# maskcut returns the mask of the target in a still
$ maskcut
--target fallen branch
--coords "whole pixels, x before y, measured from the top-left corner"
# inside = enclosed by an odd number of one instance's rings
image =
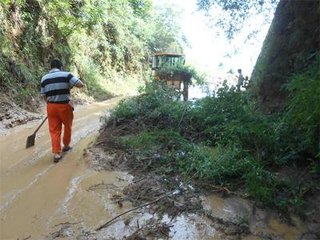
[[[214,185],[210,184],[209,186],[215,189],[217,189],[213,191],[223,192],[228,194],[235,193],[231,191],[228,189],[229,188]]]
[[[119,189],[119,186],[114,185],[116,184],[112,184],[98,183],[100,184],[96,184],[91,186],[86,190],[89,191],[93,191],[103,189],[111,189],[116,190],[114,189]]]
[[[116,219],[128,213],[138,209],[141,208],[142,208],[155,203],[166,197],[167,197],[172,194],[176,194],[180,192],[176,190],[171,192],[170,192],[152,201],[138,206],[124,212],[118,215],[105,223],[96,229],[96,231],[98,231],[106,227]]]
[[[216,189],[212,191],[216,192],[220,192],[228,194],[232,194],[236,195],[236,193],[230,190],[226,187],[214,185],[212,183],[206,182],[204,182],[200,184],[200,186],[207,187],[211,188],[212,189]]]
[[[71,223],[73,222],[69,223],[71,222],[63,222],[65,223],[60,223],[53,226],[56,227],[57,227],[61,225],[75,225],[81,223],[79,222]]]

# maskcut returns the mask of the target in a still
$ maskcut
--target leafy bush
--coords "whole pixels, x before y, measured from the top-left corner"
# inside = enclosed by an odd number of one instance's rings
[[[273,204],[277,203],[274,200],[275,192],[277,185],[276,177],[275,176],[272,172],[267,170],[262,166],[258,164],[252,164],[250,168],[248,168],[246,172],[243,176],[244,181],[245,180],[247,192],[249,195],[258,200],[267,204]]]
[[[130,137],[129,145],[133,148],[147,146],[149,157],[152,156],[152,152],[161,152],[161,167],[156,166],[154,170],[169,173],[175,172],[204,181],[211,181],[223,185],[227,185],[231,188],[236,184],[242,183],[248,195],[267,204],[275,205],[285,210],[290,206],[300,208],[303,204],[304,188],[291,180],[281,178],[273,172],[285,165],[292,165],[302,160],[306,164],[310,164],[311,174],[319,174],[319,164],[308,159],[315,159],[318,153],[316,149],[317,137],[316,133],[318,114],[317,98],[318,84],[314,83],[320,74],[313,67],[301,75],[296,76],[291,86],[297,86],[307,77],[311,81],[310,86],[302,86],[291,92],[288,110],[282,113],[271,115],[266,115],[260,111],[255,102],[246,92],[239,92],[225,85],[210,97],[203,98],[194,103],[177,101],[173,92],[156,82],[147,85],[141,95],[125,101],[120,104],[112,114],[112,118],[119,118],[136,122],[143,123],[144,132]],[[306,98],[314,105],[300,109],[299,102]]]
[[[173,129],[168,129],[162,130],[157,129],[149,131],[144,131],[134,136],[129,136],[129,138],[124,137],[122,140],[123,143],[135,149],[140,149],[138,150],[155,148],[159,149],[168,148],[170,145],[170,149],[177,149],[184,148],[185,145],[188,144],[188,141],[182,137],[179,133]]]
[[[140,94],[139,96],[135,96],[131,98],[121,101],[117,107],[113,110],[111,114],[111,118],[124,119],[134,119],[132,118],[143,119],[145,121],[159,118],[162,113],[161,109],[176,102],[178,97],[178,93],[173,90],[172,88],[167,86],[163,83],[159,81],[153,81],[146,84],[147,85],[139,90]]]
[[[288,110],[286,114],[286,120],[297,133],[300,138],[299,151],[305,151],[308,155],[320,157],[320,86],[320,52],[316,57],[314,63],[307,68],[304,72],[294,75],[287,87],[290,94],[289,97]]]
[[[176,79],[180,77],[187,80],[190,85],[192,83],[192,79],[195,79],[197,82],[199,84],[204,82],[203,76],[200,75],[192,66],[188,65],[180,64],[172,65],[165,64],[158,69],[160,70],[157,70],[157,74],[160,79]]]
[[[247,163],[245,159],[239,159],[241,154],[241,150],[236,146],[229,145],[225,146],[220,145],[214,148],[209,147],[201,145],[194,144],[190,144],[186,150],[185,149],[185,154],[179,157],[180,172],[190,175],[199,179],[204,179],[213,181],[220,184],[225,184],[229,181],[235,180],[238,178],[240,178],[245,171]]]
[[[27,106],[33,96],[38,95],[38,87],[41,76],[48,71],[50,61],[54,58],[62,59],[66,70],[76,74],[85,81],[88,88],[87,93],[99,100],[115,95],[136,93],[134,91],[150,73],[147,58],[155,50],[154,45],[160,51],[166,51],[165,47],[175,44],[179,47],[176,28],[167,28],[177,25],[171,11],[166,11],[164,16],[154,12],[151,0],[138,1],[106,0],[107,1],[91,0],[72,1],[66,0],[57,0],[47,1],[41,0],[19,1],[0,1],[0,21],[1,25],[0,34],[1,57],[0,62],[1,77],[0,88],[16,101]],[[160,38],[162,33],[166,33],[170,38]],[[162,42],[163,49],[156,43]],[[171,17],[171,21],[162,21]]]

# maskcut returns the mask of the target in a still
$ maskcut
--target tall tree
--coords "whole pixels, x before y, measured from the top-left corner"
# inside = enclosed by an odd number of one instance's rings
[[[319,52],[320,46],[320,23],[320,4],[319,0],[280,0],[278,5],[267,36],[251,77],[251,82],[253,87],[253,91],[260,99],[263,105],[269,112],[278,111],[282,109],[287,99],[288,93],[285,89],[284,85],[290,81],[292,75],[303,71],[309,64],[313,62]],[[215,6],[219,6],[229,14],[231,18],[229,21],[224,19],[220,21],[230,39],[238,32],[248,16],[253,12],[262,13],[271,6],[277,4],[278,0],[197,0],[199,9],[208,10]]]
[[[269,22],[271,21],[269,13],[275,8],[279,0],[225,0],[197,0],[197,4],[200,10],[204,10],[210,17],[210,10],[218,7],[228,14],[226,14],[223,19],[219,19],[215,24],[223,28],[228,38],[232,39],[241,29],[246,22],[252,15],[259,14],[263,14],[266,21]]]
[[[178,53],[182,52],[182,48],[180,43],[183,38],[181,28],[178,23],[179,11],[172,6],[168,5],[158,5],[160,6],[155,6],[155,10],[153,14],[154,27],[153,31],[152,40],[150,43],[150,48],[155,52],[159,51],[178,52]]]

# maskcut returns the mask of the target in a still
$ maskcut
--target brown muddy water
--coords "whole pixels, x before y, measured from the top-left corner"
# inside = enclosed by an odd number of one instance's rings
[[[145,209],[140,209],[124,216],[109,226],[99,231],[95,231],[95,229],[114,217],[132,207],[127,201],[121,208],[112,199],[113,195],[121,194],[122,189],[132,181],[133,177],[124,172],[109,171],[96,171],[88,167],[89,157],[85,149],[95,141],[101,124],[100,118],[109,110],[118,103],[119,99],[109,101],[79,107],[75,112],[75,118],[73,130],[73,149],[63,157],[62,161],[57,164],[53,163],[50,148],[50,142],[47,124],[38,132],[34,148],[25,149],[26,137],[30,135],[39,123],[39,121],[15,128],[0,137],[0,236],[0,240],[13,239],[122,239],[136,232],[143,227],[158,221],[170,227],[170,232],[166,237],[160,238],[156,237],[146,239],[210,239],[214,240],[231,239],[222,228],[218,228],[212,221],[203,215],[191,214],[184,214],[172,219],[166,215],[161,218],[155,214],[151,214]],[[204,209],[214,217],[227,222],[243,223],[248,225],[251,233],[241,238],[246,240],[265,239],[279,239],[290,240],[299,239],[306,228],[299,219],[293,217],[293,225],[289,225],[282,222],[275,213],[261,210],[254,210],[252,203],[244,199],[233,197],[225,198],[215,195],[202,197]]]

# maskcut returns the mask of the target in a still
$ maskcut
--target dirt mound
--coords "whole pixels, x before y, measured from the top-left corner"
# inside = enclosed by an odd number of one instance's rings
[[[36,109],[39,104],[34,101],[28,105],[30,107],[24,106],[24,108],[20,107],[13,102],[10,98],[3,94],[0,97],[0,133],[4,133],[7,129],[12,128],[16,126],[21,125],[33,120],[43,118],[42,114],[30,112],[24,109]],[[79,91],[73,91],[74,98],[73,103],[77,105],[82,105],[89,104],[94,102],[93,98],[86,95],[82,93],[78,90]],[[41,106],[37,108],[42,108]]]
[[[71,94],[72,92],[72,102],[77,105],[82,105],[91,104],[95,102],[94,98],[90,96],[89,96],[81,89],[73,88]]]
[[[18,125],[24,124],[28,122],[29,121],[41,118],[41,115],[36,113],[32,113],[25,110],[18,106],[14,103],[3,96],[0,96],[0,132],[4,131],[6,129],[14,127]]]

